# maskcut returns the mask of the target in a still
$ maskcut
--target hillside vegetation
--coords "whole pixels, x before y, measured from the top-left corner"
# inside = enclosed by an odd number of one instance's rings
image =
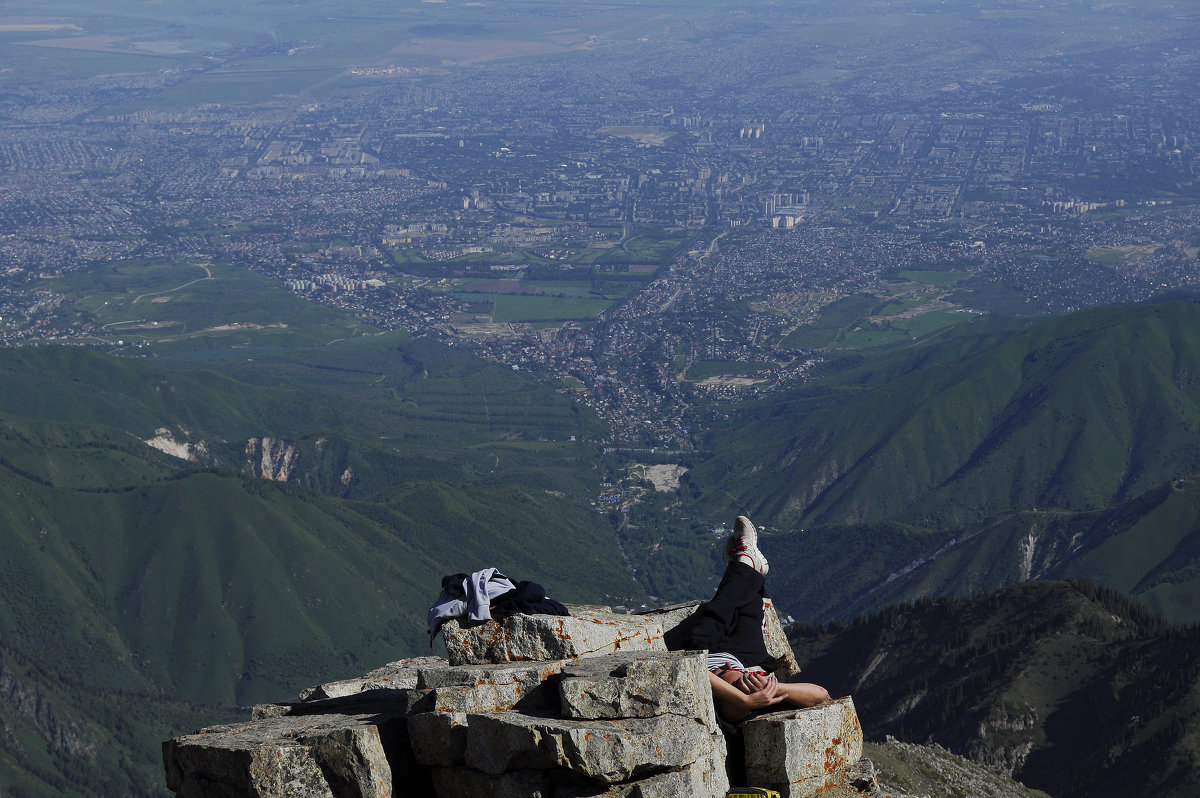
[[[1163,485],[1115,506],[1093,511],[1024,510],[965,527],[940,531],[894,522],[815,528],[769,536],[764,544],[772,553],[774,593],[781,606],[804,608],[808,617],[847,620],[860,612],[922,596],[967,594],[1030,579],[1092,578],[1131,596],[1172,621],[1190,623],[1200,621],[1200,592],[1195,581],[1200,574],[1200,479],[1192,475]],[[801,572],[808,578],[797,580],[789,575]]]
[[[1081,312],[1038,322],[1010,335],[968,325],[948,340],[894,353],[801,389],[776,401],[749,405],[737,423],[713,432],[711,449],[720,454],[691,473],[699,494],[726,487],[746,498],[749,509],[787,525],[850,523],[894,519],[944,527],[974,523],[1008,510],[1043,507],[1085,511],[1127,500],[1181,475],[1200,470],[1200,305],[1179,303]]]
[[[976,761],[1002,769],[1024,783],[1060,798],[1186,798],[1200,790],[1200,628],[1172,626],[1112,591],[1087,582],[1030,582],[968,599],[925,599],[858,618],[850,626],[798,627],[790,636],[806,678],[827,685],[835,694],[852,693],[869,740],[892,735],[903,740],[936,743]]]
[[[780,397],[748,404],[709,435],[710,455],[684,476],[679,516],[721,518],[741,510],[765,527],[764,548],[772,559],[774,588],[783,608],[805,619],[845,617],[893,602],[927,594],[965,594],[1029,578],[1090,577],[1144,600],[1174,621],[1200,622],[1197,484],[1192,475],[1200,471],[1200,304],[1177,303],[1086,311],[1037,321],[982,319],[925,342],[847,361],[843,368]]]
[[[585,464],[593,447],[566,439],[595,431],[598,422],[529,380],[428,341],[383,345],[363,359],[389,368],[383,377],[342,356],[343,373],[321,382],[311,376],[293,388],[274,378],[289,364],[258,369],[259,385],[199,369],[173,370],[78,350],[43,348],[0,351],[0,546],[0,579],[7,597],[0,609],[3,679],[9,694],[30,698],[6,703],[0,772],[6,786],[28,784],[28,794],[158,794],[162,784],[156,743],[181,728],[218,721],[235,705],[285,698],[306,685],[428,651],[424,616],[446,574],[496,565],[516,579],[535,579],[559,600],[623,602],[643,596],[625,569],[611,527],[589,504],[599,480]],[[259,478],[246,450],[246,439],[268,436],[294,446],[298,455],[290,484]],[[171,440],[192,444],[192,461],[164,453],[146,443],[165,429]],[[471,415],[455,408],[475,401],[473,381],[487,385],[487,407]],[[97,768],[113,776],[102,784],[89,777]]]

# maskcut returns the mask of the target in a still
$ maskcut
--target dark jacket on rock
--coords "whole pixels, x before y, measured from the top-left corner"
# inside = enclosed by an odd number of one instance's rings
[[[570,615],[565,605],[547,597],[541,585],[530,581],[521,581],[515,584],[495,568],[489,568],[469,574],[459,573],[442,578],[442,591],[428,613],[430,646],[446,621],[455,619],[468,626],[481,624],[493,618],[516,614],[541,614]]]

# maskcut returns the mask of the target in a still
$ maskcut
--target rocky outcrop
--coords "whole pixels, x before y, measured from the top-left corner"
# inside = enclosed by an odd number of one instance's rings
[[[245,449],[246,469],[252,476],[282,482],[290,481],[294,476],[300,457],[300,450],[294,443],[270,437],[248,438]]]
[[[901,742],[889,736],[883,743],[868,743],[865,748],[870,758],[879,771],[877,779],[895,790],[933,795],[954,796],[969,796],[973,798],[1048,798],[1047,793],[1026,787],[997,770],[956,755],[937,745],[920,745]]]
[[[594,656],[621,651],[666,651],[664,621],[654,615],[624,615],[601,611],[576,609],[571,616],[514,615],[500,621],[471,627],[463,627],[456,621],[446,622],[443,632],[450,664],[454,665],[522,661],[543,661]]]
[[[681,648],[688,628],[702,602],[692,601],[632,615],[617,614],[605,607],[574,607],[571,616],[557,617],[547,624],[540,616],[515,615],[493,623],[468,627],[451,620],[442,628],[449,659],[452,665],[489,662],[568,659],[592,656],[619,651],[664,651]],[[764,616],[764,636],[768,652],[779,661],[776,673],[783,679],[800,672],[776,612],[771,608]]]
[[[846,772],[862,757],[863,735],[852,701],[847,697],[821,709],[771,713],[750,719],[743,725],[746,777],[750,784],[768,786],[790,796],[810,796],[846,782]]]
[[[15,673],[4,666],[0,666],[0,708],[25,721],[54,748],[93,763],[96,759],[97,744],[92,733],[80,722],[69,716],[63,716],[55,709],[50,700],[38,687],[24,682]]]
[[[728,764],[745,760],[746,776],[734,767],[735,777],[778,790],[788,798],[867,794],[878,785],[855,769],[863,744],[853,704],[848,698],[814,709],[768,713],[745,723],[740,732],[727,738],[717,720],[702,651],[667,651],[666,636],[696,610],[691,604],[641,616],[625,616],[594,608],[574,607],[572,616],[516,616],[465,630],[453,622],[445,627],[448,660],[426,657],[399,661],[360,677],[306,688],[298,702],[257,707],[251,721],[212,728],[166,741],[163,748],[168,787],[181,796],[359,796],[377,798],[394,795],[651,798],[672,796],[723,797],[730,784]]]
[[[299,700],[306,702],[330,698],[339,698],[377,690],[391,690],[410,689],[416,687],[418,670],[422,666],[437,666],[444,663],[443,658],[430,656],[399,660],[372,671],[361,677],[336,681],[308,687],[300,693]]]
[[[297,796],[329,798],[351,794],[363,798],[391,798],[396,774],[386,748],[402,745],[404,713],[401,706],[360,702],[340,705],[321,714],[305,716],[288,714],[202,730],[197,734],[176,738],[163,744],[167,786],[182,798],[224,796]]]
[[[203,462],[209,459],[207,444],[203,441],[193,443],[177,440],[170,429],[164,427],[156,430],[153,438],[146,439],[142,441],[149,446],[171,456],[191,462]]]

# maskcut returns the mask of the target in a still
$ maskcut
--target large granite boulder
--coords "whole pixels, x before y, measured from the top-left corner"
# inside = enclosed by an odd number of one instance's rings
[[[416,687],[418,671],[422,668],[445,666],[446,662],[442,657],[426,656],[398,660],[370,672],[363,676],[350,679],[330,682],[305,688],[299,695],[299,701],[310,701],[349,696],[372,690],[391,689],[403,689]]]
[[[665,650],[663,623],[652,616],[628,615],[571,607],[571,616],[517,615],[466,628],[454,620],[443,625],[442,633],[451,665],[574,659],[623,651]]]
[[[450,667],[424,668],[419,673],[415,689],[428,691],[423,704],[433,711],[452,712],[499,712],[518,708],[527,711],[550,710],[557,708],[559,701],[551,677],[559,673],[568,662],[559,660],[552,662],[504,663]]]
[[[298,798],[339,798],[348,794],[368,798],[390,798],[393,794],[393,771],[388,749],[393,741],[406,737],[402,716],[386,712],[368,711],[355,714],[337,713],[295,717],[279,717],[207,728],[195,734],[178,737],[163,744],[163,756],[168,788],[182,798],[214,798],[294,796]]]
[[[468,768],[435,768],[432,774],[437,796],[487,796],[494,798],[697,798],[724,796],[729,787],[725,772],[723,750],[715,750],[683,769],[668,771],[629,782],[608,784],[574,776],[563,771],[541,770],[517,770],[496,777]]]
[[[564,668],[558,683],[561,715],[566,718],[589,719],[642,718],[671,715],[695,719],[713,734],[718,730],[703,651],[679,654],[660,652],[641,652],[633,655],[609,655],[581,660]]]
[[[572,663],[469,665],[422,672],[417,684],[440,692],[448,689],[477,690],[484,696],[492,696],[497,683],[511,684],[540,669],[543,690],[555,685],[555,707],[545,707],[545,696],[531,689],[538,702],[511,709],[497,704],[482,711],[462,713],[436,700],[434,711],[410,715],[409,729],[416,760],[434,767],[434,781],[444,795],[469,785],[495,793],[577,795],[608,794],[614,784],[625,784],[611,795],[667,794],[686,785],[690,795],[722,795],[728,784],[724,774],[724,738],[719,734],[702,653],[635,652],[582,659]],[[652,785],[641,783],[657,776]]]
[[[468,766],[491,775],[526,769],[561,769],[609,784],[629,780],[637,776],[685,768],[714,749],[714,737],[697,721],[672,715],[614,720],[579,720],[537,717],[514,712],[469,715],[465,761]]]
[[[749,783],[779,791],[784,798],[805,798],[847,782],[849,771],[862,756],[863,736],[852,699],[846,697],[818,707],[769,713],[748,720],[742,727],[745,750],[746,777]]]

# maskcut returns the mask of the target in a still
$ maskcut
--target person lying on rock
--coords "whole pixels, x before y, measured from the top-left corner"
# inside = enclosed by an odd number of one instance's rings
[[[724,720],[736,723],[752,713],[780,705],[800,707],[811,707],[829,699],[828,690],[814,683],[782,682],[768,672],[775,668],[775,660],[767,651],[764,636],[765,575],[768,571],[768,562],[757,546],[757,531],[747,516],[737,516],[731,536],[726,540],[723,553],[726,570],[713,598],[701,607],[699,618],[690,631],[691,647],[709,650],[708,666],[715,707]]]

